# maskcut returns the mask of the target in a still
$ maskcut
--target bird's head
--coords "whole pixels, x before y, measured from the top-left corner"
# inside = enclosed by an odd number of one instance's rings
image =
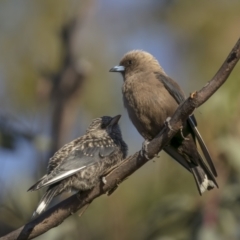
[[[118,72],[122,73],[123,77],[132,76],[130,75],[136,74],[140,72],[155,72],[159,71],[164,73],[164,71],[160,65],[155,57],[149,53],[141,50],[134,50],[125,54],[120,62],[120,64],[114,67],[109,70],[111,72]]]
[[[113,135],[121,137],[121,132],[118,122],[121,117],[121,115],[118,115],[114,117],[106,116],[94,119],[91,123],[86,132],[86,133],[98,138],[110,136],[114,136]]]

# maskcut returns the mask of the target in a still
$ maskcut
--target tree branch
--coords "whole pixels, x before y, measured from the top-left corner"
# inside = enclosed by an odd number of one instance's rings
[[[52,74],[51,80],[53,84],[51,98],[53,106],[52,125],[51,129],[52,133],[52,141],[50,155],[51,156],[58,150],[63,141],[65,129],[66,121],[66,109],[69,109],[69,102],[82,87],[86,79],[87,72],[84,68],[84,66],[77,66],[76,60],[73,55],[71,50],[71,46],[72,40],[76,26],[77,21],[73,20],[65,25],[62,29],[61,33],[61,37],[63,44],[63,48],[65,52],[62,63],[62,67],[56,74]]]
[[[0,240],[25,239],[31,239],[42,234],[50,229],[59,225],[68,217],[87,204],[91,203],[96,198],[114,188],[148,161],[148,160],[140,155],[139,151],[132,156],[128,157],[120,166],[109,174],[106,178],[108,184],[104,185],[101,181],[93,190],[84,192],[80,197],[76,194],[57,205],[41,215],[36,219],[28,223],[24,226],[16,230],[1,238]],[[165,126],[156,138],[155,138],[149,143],[148,148],[149,156],[152,158],[161,150],[180,128],[186,120],[193,112],[198,107],[210,98],[227,79],[240,57],[240,39],[239,39],[227,58],[226,60],[211,81],[200,90],[191,94],[189,98],[179,106],[170,121],[171,129]]]

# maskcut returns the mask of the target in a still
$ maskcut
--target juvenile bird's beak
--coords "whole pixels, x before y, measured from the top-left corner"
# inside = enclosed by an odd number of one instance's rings
[[[125,71],[125,67],[123,66],[118,65],[120,66],[115,66],[108,71],[111,72],[124,72]]]
[[[121,115],[116,115],[118,116],[113,117],[109,125],[110,126],[116,125],[121,117]]]

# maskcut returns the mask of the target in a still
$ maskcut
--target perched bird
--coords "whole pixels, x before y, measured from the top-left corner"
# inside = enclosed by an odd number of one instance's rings
[[[45,175],[31,187],[28,191],[32,191],[37,190],[43,187],[49,187],[41,199],[37,208],[33,216],[36,216],[42,213],[46,208],[52,199],[54,197],[60,194],[64,191],[76,190],[81,191],[87,190],[93,188],[99,181],[101,177],[107,174],[110,170],[116,166],[126,157],[128,148],[122,138],[121,131],[118,124],[121,114],[114,117],[104,116],[103,117],[94,119],[88,128],[85,135],[82,136],[65,145],[59,150],[54,155],[49,161],[47,169],[47,174]]]
[[[122,88],[124,106],[127,108],[128,114],[132,122],[138,131],[147,142],[153,139],[160,131],[168,118],[172,116],[179,104],[185,100],[185,96],[179,85],[166,74],[156,59],[150,54],[141,50],[133,50],[124,55],[119,65],[110,69],[110,72],[121,72],[124,82]],[[205,191],[218,186],[215,178],[217,174],[211,158],[202,138],[197,128],[197,124],[194,116],[192,114],[188,119],[182,128],[172,139],[167,146],[164,147],[164,150],[184,167],[192,173],[196,182],[200,195]],[[210,170],[203,160],[197,149],[196,140],[198,141],[205,158],[209,164]]]

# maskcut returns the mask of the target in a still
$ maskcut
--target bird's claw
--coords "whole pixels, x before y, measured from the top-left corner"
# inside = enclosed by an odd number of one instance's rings
[[[104,184],[105,186],[107,183],[107,181],[105,177],[106,176],[102,177],[102,181]]]
[[[165,121],[165,123],[170,130],[174,130],[173,129],[170,124],[171,117],[168,117]]]
[[[183,127],[180,128],[180,133],[183,139],[185,140],[189,140],[189,138],[185,137],[182,130],[183,130]]]
[[[147,140],[145,140],[142,145],[141,153],[140,153],[143,158],[144,156],[147,160],[151,160],[150,159],[148,156],[148,151],[147,147],[149,143],[149,141]]]

